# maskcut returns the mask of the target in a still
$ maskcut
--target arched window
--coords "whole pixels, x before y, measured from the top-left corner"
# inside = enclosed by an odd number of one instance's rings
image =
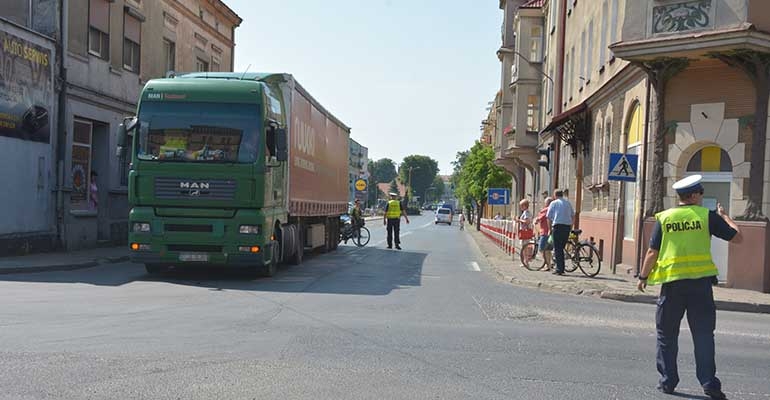
[[[728,153],[723,149],[717,146],[708,146],[695,153],[688,163],[686,170],[688,172],[732,172],[732,164]]]

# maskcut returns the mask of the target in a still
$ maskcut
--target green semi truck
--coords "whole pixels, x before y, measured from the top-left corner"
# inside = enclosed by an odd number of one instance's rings
[[[348,148],[350,129],[324,108],[289,74],[233,73],[198,73],[149,81],[142,91],[136,116],[125,119],[118,133],[118,156],[130,152],[129,191],[129,244],[132,261],[145,264],[148,273],[200,264],[243,268],[269,276],[275,275],[277,264],[284,262],[299,264],[308,249],[336,250],[339,236],[339,217],[348,210]]]

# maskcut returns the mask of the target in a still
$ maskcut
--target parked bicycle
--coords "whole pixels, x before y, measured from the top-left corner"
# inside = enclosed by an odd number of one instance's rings
[[[348,240],[352,240],[355,245],[359,247],[362,247],[368,244],[370,240],[370,231],[364,226],[354,226],[349,216],[344,216],[340,218],[343,222],[343,226],[340,232],[340,237],[339,241],[342,242],[347,243]]]
[[[579,268],[587,277],[594,277],[600,272],[601,266],[601,258],[595,243],[589,240],[580,240],[579,237],[583,230],[572,230],[565,248],[565,272],[573,272]],[[532,271],[536,271],[544,269],[547,265],[542,255],[538,250],[537,244],[534,240],[525,244],[520,251],[520,255],[521,261],[524,267]]]

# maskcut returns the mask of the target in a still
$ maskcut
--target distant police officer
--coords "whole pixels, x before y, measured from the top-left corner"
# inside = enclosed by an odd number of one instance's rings
[[[711,211],[701,206],[704,192],[701,175],[693,175],[676,182],[673,186],[679,197],[679,206],[655,214],[656,222],[637,286],[643,292],[647,285],[662,284],[656,314],[657,342],[657,368],[661,376],[657,389],[664,393],[671,394],[679,382],[677,364],[678,338],[681,320],[686,310],[694,345],[697,377],[706,395],[713,399],[727,399],[721,388],[721,382],[716,376],[714,332],[716,321],[716,309],[711,285],[716,282],[718,271],[711,257],[711,235],[737,243],[742,240],[739,228],[725,212],[721,204],[717,204],[717,211]]]
[[[410,222],[404,210],[402,210],[400,201],[398,199],[398,193],[389,193],[391,199],[387,204],[385,214],[384,223],[387,227],[387,248],[392,250],[392,244],[395,243],[396,249],[401,250],[400,243],[400,219],[403,214],[407,224]]]

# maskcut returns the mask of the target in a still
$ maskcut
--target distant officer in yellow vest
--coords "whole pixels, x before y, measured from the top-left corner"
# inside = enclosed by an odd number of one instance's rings
[[[401,251],[400,242],[400,219],[403,214],[407,224],[410,223],[405,211],[402,209],[400,201],[398,199],[398,193],[389,193],[391,199],[387,204],[385,212],[384,224],[387,226],[387,248],[392,250],[392,244],[395,243],[395,248]]]
[[[657,389],[663,393],[672,394],[679,381],[677,365],[678,339],[681,320],[686,310],[690,330],[693,338],[696,364],[696,375],[706,395],[713,399],[727,399],[721,388],[721,382],[716,376],[714,333],[716,321],[716,309],[713,297],[712,285],[716,282],[718,271],[711,258],[711,235],[738,243],[742,240],[739,228],[725,212],[721,204],[717,204],[717,211],[711,211],[701,206],[704,194],[701,175],[692,175],[677,182],[672,186],[679,196],[679,206],[655,214],[656,222],[637,286],[643,292],[647,285],[661,284],[656,314],[657,344],[657,368],[661,376]]]

